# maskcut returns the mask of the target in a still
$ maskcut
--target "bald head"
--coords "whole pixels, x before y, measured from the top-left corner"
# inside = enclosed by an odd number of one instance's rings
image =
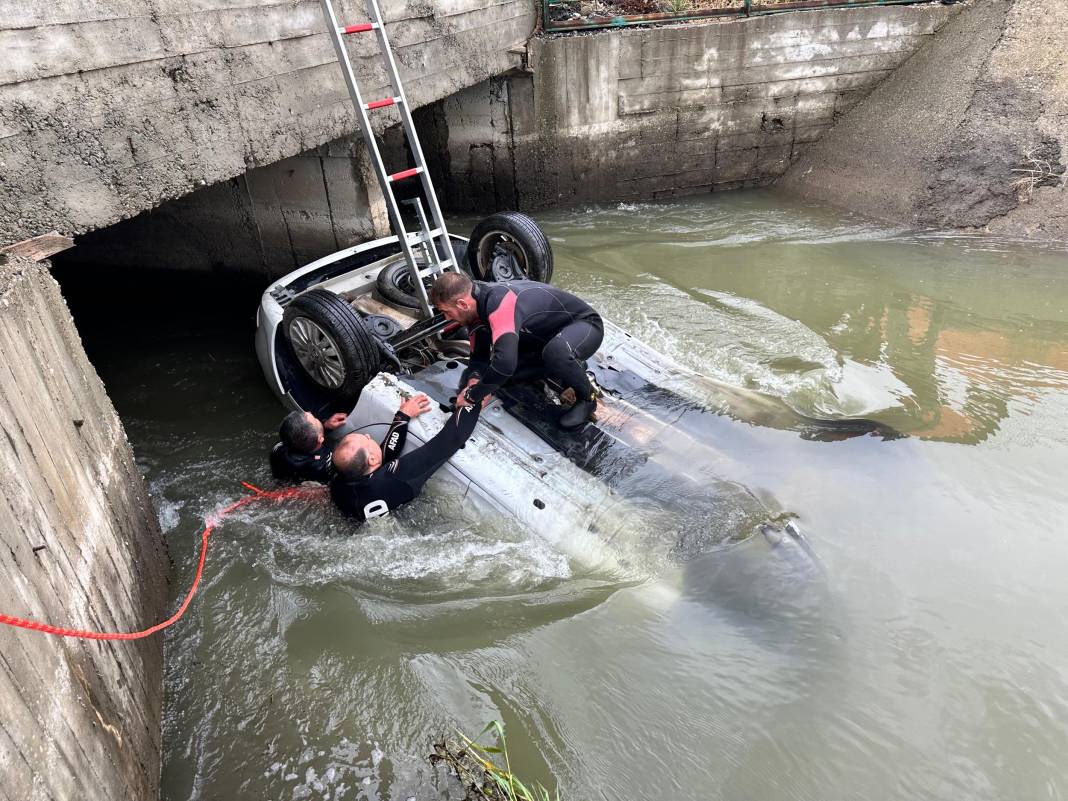
[[[381,465],[382,455],[380,446],[371,438],[358,433],[351,433],[343,438],[335,448],[332,455],[332,462],[335,469],[346,478],[358,478],[368,474]]]

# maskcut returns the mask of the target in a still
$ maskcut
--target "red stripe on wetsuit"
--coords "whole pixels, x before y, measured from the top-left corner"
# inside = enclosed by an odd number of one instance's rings
[[[492,347],[490,361],[481,380],[468,391],[468,398],[473,402],[480,402],[486,395],[491,394],[513,374],[517,368],[519,339],[516,327],[516,307],[518,295],[509,288],[503,295],[495,308],[491,309],[487,308]]]

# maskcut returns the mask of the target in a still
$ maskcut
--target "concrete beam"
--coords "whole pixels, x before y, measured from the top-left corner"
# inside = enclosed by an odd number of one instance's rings
[[[70,234],[103,227],[205,186],[240,175],[249,168],[293,156],[356,131],[356,121],[316,3],[305,0],[294,3],[217,0],[134,2],[127,0],[100,5],[75,0],[60,7],[37,2],[2,23],[0,51],[11,54],[0,65],[0,243],[16,241],[54,229]],[[520,65],[520,56],[509,50],[533,31],[536,8],[525,0],[445,0],[439,3],[386,2],[384,11],[410,101],[416,108]],[[355,37],[349,46],[366,97],[385,95],[387,81],[373,39]],[[340,7],[344,19],[363,19],[362,4],[345,2]],[[381,114],[375,122],[384,129],[392,120]]]

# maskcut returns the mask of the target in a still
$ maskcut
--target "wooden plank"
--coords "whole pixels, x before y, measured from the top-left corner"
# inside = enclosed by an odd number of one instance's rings
[[[0,249],[0,255],[4,256],[23,257],[29,258],[35,261],[40,261],[74,246],[74,242],[72,238],[59,234],[57,230],[47,234],[41,235]]]

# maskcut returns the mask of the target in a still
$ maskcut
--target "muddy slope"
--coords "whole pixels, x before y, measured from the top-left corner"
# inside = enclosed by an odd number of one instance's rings
[[[1065,163],[1068,158],[1068,6],[1060,0],[972,0],[921,50],[799,159],[779,183],[790,192],[872,215],[919,226],[982,228],[1017,236],[1068,241],[1068,189],[1065,184]]]

